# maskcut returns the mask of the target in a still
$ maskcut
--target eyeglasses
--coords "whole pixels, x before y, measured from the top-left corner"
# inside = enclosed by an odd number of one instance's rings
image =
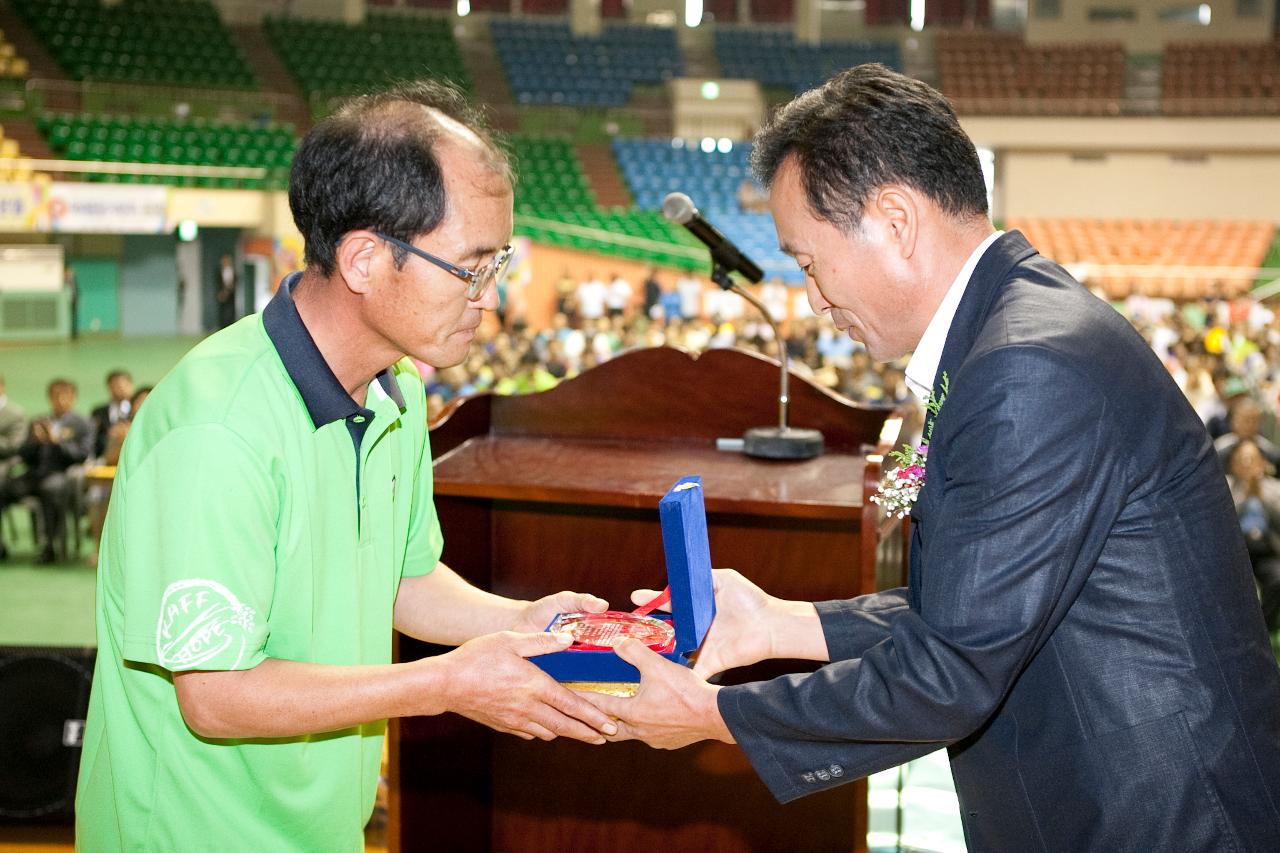
[[[512,254],[512,247],[508,245],[499,250],[489,263],[475,270],[469,270],[455,265],[406,242],[377,231],[372,231],[375,235],[387,242],[423,259],[444,270],[466,283],[466,298],[471,301],[476,301],[482,298],[492,284],[503,276]]]

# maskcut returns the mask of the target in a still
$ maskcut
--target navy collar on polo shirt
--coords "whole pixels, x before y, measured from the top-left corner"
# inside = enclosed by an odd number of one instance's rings
[[[357,447],[374,415],[370,409],[360,407],[340,383],[323,357],[297,311],[292,292],[301,278],[301,273],[293,273],[285,278],[263,312],[263,324],[266,332],[276,349],[292,381],[298,389],[316,429],[338,420],[345,420]],[[402,412],[407,408],[398,384],[389,368],[376,375],[376,379],[386,394]]]

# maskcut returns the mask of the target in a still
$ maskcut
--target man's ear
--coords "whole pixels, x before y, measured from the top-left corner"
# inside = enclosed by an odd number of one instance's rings
[[[904,260],[913,257],[919,233],[921,211],[917,192],[908,187],[890,184],[883,187],[877,192],[873,203],[877,212],[885,223],[887,235],[897,247],[900,255]]]
[[[371,289],[374,276],[374,269],[378,261],[378,252],[382,242],[371,231],[358,230],[347,233],[336,249],[336,269],[350,292],[363,295]]]

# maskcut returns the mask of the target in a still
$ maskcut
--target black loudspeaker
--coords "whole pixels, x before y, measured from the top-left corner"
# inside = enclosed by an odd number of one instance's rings
[[[95,656],[95,649],[41,647],[0,647],[0,820],[11,821],[69,822],[72,818],[84,728]]]

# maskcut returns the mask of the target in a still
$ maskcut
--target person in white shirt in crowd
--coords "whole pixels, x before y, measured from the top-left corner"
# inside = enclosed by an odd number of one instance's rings
[[[615,272],[608,286],[606,297],[606,307],[609,318],[629,316],[629,310],[634,292],[632,284],[620,273]]]
[[[686,320],[698,318],[703,315],[704,286],[701,280],[693,276],[687,274],[677,279],[676,289],[680,297],[680,309],[681,317]]]
[[[587,278],[578,285],[576,296],[577,313],[584,326],[589,326],[605,314],[608,289],[604,282],[597,278],[594,273],[588,273]]]

